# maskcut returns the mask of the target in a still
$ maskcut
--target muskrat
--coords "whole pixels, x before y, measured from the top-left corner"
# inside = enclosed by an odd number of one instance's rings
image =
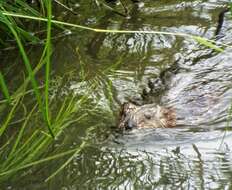
[[[176,117],[175,113],[173,109],[164,107],[159,105],[155,103],[151,104],[147,104],[140,106],[134,104],[130,102],[123,104],[121,112],[121,118],[118,127],[121,129],[145,128],[168,128],[175,127],[176,125]]]

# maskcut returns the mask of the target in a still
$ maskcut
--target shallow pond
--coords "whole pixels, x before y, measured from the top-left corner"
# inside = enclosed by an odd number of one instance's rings
[[[231,62],[232,52],[229,48],[221,53],[216,52],[199,44],[193,40],[171,35],[135,34],[117,34],[97,33],[86,31],[71,30],[54,40],[53,67],[53,88],[52,95],[58,96],[60,100],[72,92],[79,96],[83,95],[91,84],[95,84],[89,95],[87,107],[93,110],[87,112],[85,107],[77,113],[88,113],[82,121],[68,128],[54,147],[60,146],[60,150],[65,150],[79,145],[88,130],[89,146],[82,150],[65,169],[47,183],[43,182],[57,167],[57,162],[62,163],[62,159],[42,166],[37,170],[33,170],[33,175],[29,172],[22,173],[20,180],[14,180],[5,185],[5,189],[60,189],[64,190],[85,189],[232,189],[232,183],[231,150],[232,142],[231,124],[228,120],[228,110],[231,104],[232,90],[232,66]],[[104,9],[98,9],[94,3],[90,4],[83,0],[75,5],[75,10],[79,15],[71,15],[67,12],[62,12],[62,16],[68,22],[90,26],[95,28],[180,32],[197,35],[211,39],[215,39],[215,32],[218,22],[218,16],[228,1],[203,0],[167,1],[146,0],[137,4],[127,2],[130,16],[126,18]],[[130,131],[122,135],[115,132],[120,105],[128,100],[141,99],[142,90],[147,87],[148,79],[161,77],[166,88],[158,95],[149,97],[149,101],[172,107],[177,111],[179,126],[174,129],[143,129]],[[231,44],[232,26],[232,20],[229,14],[225,14],[225,19],[217,41]],[[35,58],[38,49],[34,46],[30,56]],[[5,62],[14,61],[18,58],[5,58]],[[119,5],[112,5],[119,11],[124,11]]]

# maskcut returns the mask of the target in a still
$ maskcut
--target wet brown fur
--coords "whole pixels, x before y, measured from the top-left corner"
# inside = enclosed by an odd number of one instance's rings
[[[168,108],[164,107],[154,104],[149,104],[141,106],[138,106],[134,104],[130,103],[124,103],[122,107],[120,115],[120,119],[118,127],[122,129],[127,129],[128,122],[129,123],[134,126],[132,127],[139,128],[171,128],[176,126],[176,116],[175,112],[172,108]]]

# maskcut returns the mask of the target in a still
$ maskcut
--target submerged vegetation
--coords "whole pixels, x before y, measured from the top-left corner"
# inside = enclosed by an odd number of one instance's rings
[[[73,2],[63,1],[39,0],[35,1],[13,0],[0,1],[0,46],[2,51],[6,52],[10,50],[19,50],[21,62],[24,66],[19,69],[16,85],[12,86],[8,79],[10,76],[9,65],[1,65],[0,76],[0,111],[0,155],[0,183],[3,183],[15,176],[16,173],[24,169],[29,173],[32,167],[37,165],[55,160],[59,158],[63,158],[63,162],[48,176],[47,181],[52,178],[69,164],[77,154],[78,154],[87,146],[90,139],[92,140],[91,134],[95,127],[89,128],[83,136],[80,143],[67,151],[60,151],[54,148],[55,144],[62,140],[62,134],[66,128],[79,122],[86,117],[87,113],[97,111],[96,104],[90,108],[86,105],[92,92],[98,89],[99,83],[104,83],[105,93],[110,105],[113,101],[113,92],[111,80],[104,74],[113,73],[122,63],[120,59],[100,71],[96,69],[94,75],[90,77],[87,75],[89,71],[85,70],[85,61],[81,56],[79,52],[80,47],[76,49],[79,60],[79,69],[78,78],[81,83],[87,83],[84,93],[77,95],[73,92],[68,92],[65,97],[59,98],[57,94],[53,94],[51,85],[53,81],[52,74],[52,65],[53,45],[52,40],[61,33],[65,33],[70,30],[87,31],[98,33],[122,34],[131,35],[136,34],[167,35],[181,37],[196,41],[201,44],[218,52],[222,52],[225,47],[231,46],[221,42],[221,43],[198,36],[185,33],[179,33],[160,31],[122,30],[116,30],[104,28],[97,28],[89,26],[66,22],[62,20],[53,11],[55,6],[65,10],[70,14],[76,15],[75,10],[71,9]],[[122,3],[121,10],[117,10],[113,8],[104,1],[92,0],[96,5],[111,12],[120,16],[128,16],[128,8]],[[35,45],[40,46],[40,56],[36,58],[37,62],[30,60],[30,53]],[[13,64],[10,69],[19,68]]]
[[[51,117],[52,101],[49,102],[50,64],[50,60],[52,52],[51,47],[51,33],[52,29],[51,25],[52,9],[52,1],[38,1],[40,9],[36,10],[30,2],[20,1],[5,1],[1,3],[1,28],[2,48],[7,48],[8,46],[17,45],[26,69],[26,72],[17,88],[12,90],[4,79],[4,66],[0,73],[1,81],[1,89],[7,101],[1,100],[1,106],[2,114],[0,133],[1,139],[1,152],[0,181],[4,181],[10,176],[18,170],[40,163],[42,161],[46,161],[51,160],[48,158],[33,162],[38,159],[47,151],[48,146],[52,141],[55,136],[57,139],[62,130],[73,122],[77,121],[77,118],[72,119],[70,118],[75,111],[81,105],[85,98],[80,98],[77,102],[73,96],[66,98],[61,104],[54,118]],[[31,43],[36,44],[44,40],[38,36],[34,35],[34,31],[30,31],[28,27],[30,23],[25,22],[11,16],[4,14],[6,12],[25,15],[32,15],[38,17],[43,16],[47,17],[47,24],[41,24],[41,28],[46,29],[46,38],[41,55],[37,64],[32,64],[28,56],[26,44]],[[44,85],[39,86],[38,80],[36,76],[37,72],[45,66],[45,71],[44,75],[45,80]],[[27,102],[28,96],[33,96],[32,91],[35,96],[37,103],[28,104]],[[43,122],[35,124],[36,118],[40,118],[41,115],[43,118]],[[43,126],[47,126],[48,132],[46,132]],[[18,120],[16,115],[20,115],[21,118]],[[29,91],[30,83],[33,89]],[[36,30],[40,30],[40,28],[36,28]],[[17,124],[17,128],[13,126]],[[36,128],[32,126],[36,124]],[[53,160],[56,156],[52,156]],[[20,114],[21,110],[23,114]]]

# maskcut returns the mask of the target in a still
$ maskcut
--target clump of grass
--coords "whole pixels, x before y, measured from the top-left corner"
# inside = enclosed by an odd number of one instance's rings
[[[51,159],[51,155],[43,161],[34,161],[42,155],[49,145],[53,140],[49,134],[37,128],[31,132],[33,133],[29,134],[29,136],[27,131],[31,131],[31,126],[36,124],[31,123],[35,117],[39,117],[36,112],[38,105],[34,105],[29,113],[26,113],[25,118],[18,133],[12,136],[5,144],[0,147],[0,151],[1,155],[0,162],[1,162],[0,169],[0,182],[10,178],[8,177],[20,170],[37,164]],[[52,123],[52,130],[54,131],[54,135],[58,138],[62,131],[67,127],[73,123],[77,122],[83,115],[77,118],[72,118],[73,114],[82,105],[86,98],[84,97],[77,101],[74,96],[71,99],[67,97],[63,102]],[[21,100],[19,98],[10,112],[6,118],[12,118],[12,114],[19,105]],[[55,158],[66,154],[60,152],[59,156],[55,156]],[[9,120],[6,126],[10,126]],[[0,137],[3,135],[0,133]]]
[[[30,6],[24,1],[20,0],[18,0],[13,2],[7,1],[1,1],[0,4],[0,10],[1,12],[5,11],[16,12],[22,14],[28,14],[36,16],[42,16],[39,12]],[[9,21],[9,22],[14,28],[17,32],[20,39],[24,42],[28,41],[31,42],[38,42],[39,40],[39,38],[34,35],[33,36],[33,32],[28,30],[29,29],[25,29],[25,27],[21,21],[12,17],[8,17]],[[10,40],[14,39],[14,37],[9,28],[4,24],[3,24],[5,19],[2,14],[0,16],[1,20],[0,29],[2,30],[1,34],[2,34],[0,38],[2,43],[1,43],[3,47],[7,47],[10,43]],[[5,41],[8,40],[7,42]]]
[[[29,82],[31,83],[37,102],[37,103],[30,112],[24,115],[24,120],[17,135],[11,132],[9,137],[4,144],[0,146],[0,153],[5,156],[1,156],[0,175],[0,181],[3,181],[9,174],[13,174],[19,168],[31,162],[44,152],[44,147],[49,145],[54,137],[59,135],[66,125],[67,119],[70,119],[75,107],[74,100],[64,101],[64,105],[61,106],[60,111],[52,124],[49,112],[49,99],[48,99],[50,67],[51,47],[51,32],[52,28],[51,26],[52,8],[51,1],[41,1],[41,4],[45,5],[48,22],[47,23],[47,33],[46,42],[44,46],[44,50],[41,56],[40,61],[34,69],[31,64],[24,46],[25,41],[34,41],[38,39],[29,33],[31,32],[23,29],[20,25],[19,20],[7,15],[2,14],[3,11],[17,12],[23,14],[30,14],[36,16],[40,15],[37,11],[24,2],[19,0],[14,3],[10,3],[6,1],[0,3],[0,26],[6,33],[5,38],[13,38],[17,45],[27,72],[26,80],[18,88],[15,92],[10,93],[5,80],[4,79],[4,73],[0,72],[0,84],[1,90],[9,104],[7,107],[9,111],[4,120],[1,121],[0,134],[1,139],[5,139],[3,135],[9,134],[7,131],[10,130],[11,124],[17,114],[17,110],[23,102],[23,98]],[[40,113],[43,117],[49,133],[46,132],[39,128],[34,131],[32,131],[28,138],[24,135],[27,131],[31,131],[28,127],[34,113],[38,106]],[[44,65],[46,65],[45,77],[44,98],[40,87],[38,85],[36,74]],[[0,40],[4,42],[4,39]]]
[[[54,138],[54,135],[51,126],[49,114],[48,101],[49,76],[50,66],[51,44],[51,20],[52,14],[51,5],[51,1],[46,1],[47,13],[48,22],[47,23],[47,38],[46,43],[44,47],[44,52],[47,52],[46,53],[42,55],[41,59],[45,59],[46,68],[45,91],[45,107],[44,105],[41,94],[39,90],[36,78],[31,64],[26,52],[19,34],[21,30],[16,24],[12,18],[11,16],[7,16],[1,13],[0,11],[0,15],[1,21],[9,30],[15,39],[22,57],[24,65],[25,65],[30,80],[37,100],[40,110],[46,122],[48,130],[51,136]],[[5,83],[2,76],[2,80],[0,81],[4,91],[3,91],[8,100],[9,98],[10,100],[10,96],[5,84]],[[19,5],[23,6],[25,4],[20,1],[16,1],[20,4]],[[5,9],[3,5],[2,4],[1,9],[5,11]],[[34,12],[33,9],[29,9],[32,13]]]

